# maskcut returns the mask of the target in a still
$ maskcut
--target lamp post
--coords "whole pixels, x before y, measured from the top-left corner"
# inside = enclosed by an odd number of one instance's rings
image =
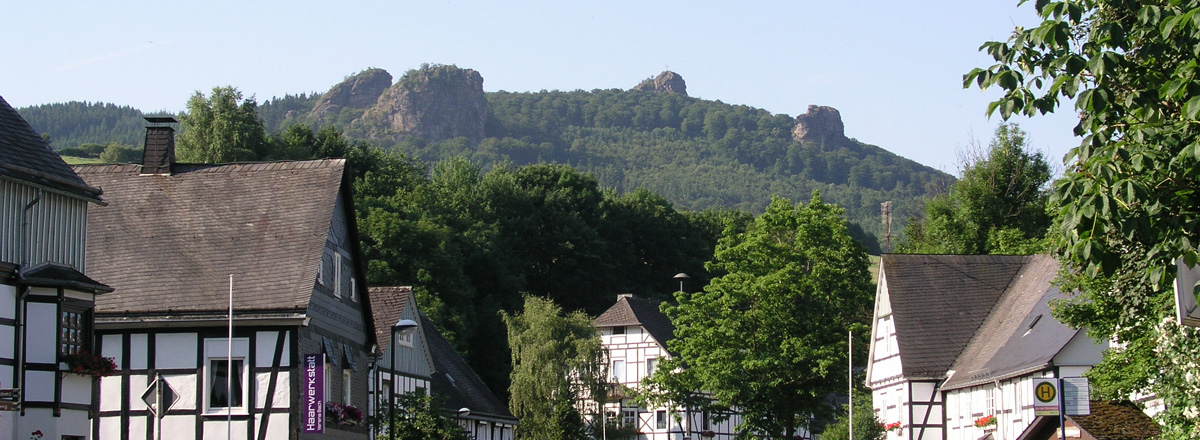
[[[679,280],[680,286],[679,292],[683,292],[684,290],[684,280],[690,279],[690,275],[689,277],[686,273],[678,273],[672,278],[678,280]]]
[[[395,440],[394,430],[395,426],[395,398],[396,385],[395,381],[396,375],[396,369],[397,333],[404,335],[409,335],[416,331],[418,324],[414,320],[401,318],[395,325],[391,327],[391,338],[390,348],[391,354],[391,362],[389,366],[390,375],[391,379],[389,389],[389,440]]]

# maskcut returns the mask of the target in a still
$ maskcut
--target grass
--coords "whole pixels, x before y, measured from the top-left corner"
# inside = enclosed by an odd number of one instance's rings
[[[66,163],[70,165],[79,165],[100,164],[107,163],[102,160],[98,158],[92,158],[73,156],[61,156]]]

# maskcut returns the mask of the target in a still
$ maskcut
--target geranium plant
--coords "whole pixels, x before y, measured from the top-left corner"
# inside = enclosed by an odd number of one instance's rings
[[[994,415],[986,415],[975,420],[973,424],[977,427],[995,426],[997,422]]]
[[[364,415],[362,411],[356,407],[349,405],[342,405],[331,401],[326,404],[326,413],[327,419],[339,425],[350,426],[357,425],[364,420]]]
[[[895,431],[900,429],[902,425],[901,422],[897,421],[897,422],[888,423],[883,426],[884,430],[887,431]]]
[[[61,361],[67,364],[68,372],[82,376],[103,377],[109,376],[113,374],[117,371],[117,366],[114,359],[92,354],[86,351],[80,351],[75,353],[63,356]]]

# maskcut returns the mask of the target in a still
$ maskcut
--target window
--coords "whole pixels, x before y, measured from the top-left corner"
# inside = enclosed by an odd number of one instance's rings
[[[706,430],[711,430],[711,424],[710,413],[707,411],[702,411],[702,420],[701,429]]]
[[[336,273],[334,262],[334,255],[332,251],[326,248],[322,256],[321,263],[318,274],[318,283],[323,286],[334,288],[333,281],[335,279]]]
[[[354,292],[353,271],[351,267],[351,260],[348,254],[339,251],[337,255],[338,269],[338,287],[335,295],[339,297],[346,297],[353,301],[358,301]]]
[[[342,405],[351,405],[351,392],[352,374],[352,370],[348,369],[342,369]]]
[[[59,327],[60,355],[64,356],[78,353],[82,351],[88,351],[90,344],[90,314],[88,309],[68,304],[64,304],[61,309]]]
[[[230,409],[242,413],[246,412],[249,386],[245,386],[249,379],[247,366],[249,338],[234,338],[231,345],[227,338],[205,339],[205,376],[204,408],[206,413],[223,413]]]
[[[616,383],[621,383],[625,382],[625,361],[621,360],[613,360],[613,368],[612,375]]]
[[[229,359],[209,359],[209,380],[210,386],[209,408],[243,407],[243,387],[242,379],[244,367],[244,359],[232,359],[233,371],[229,371]]]
[[[415,332],[397,332],[396,337],[397,345],[412,348],[413,344],[414,336]]]
[[[994,388],[989,388],[985,390],[985,415],[995,415],[995,409]]]
[[[667,429],[667,415],[665,410],[659,410],[655,412],[656,422],[656,429]]]
[[[623,408],[622,413],[621,426],[630,427],[636,427],[637,419],[637,408],[636,407],[632,408]]]
[[[646,375],[651,376],[657,368],[658,362],[658,358],[648,358],[646,361]]]
[[[621,335],[625,334],[625,327],[623,326],[612,327],[612,335]]]

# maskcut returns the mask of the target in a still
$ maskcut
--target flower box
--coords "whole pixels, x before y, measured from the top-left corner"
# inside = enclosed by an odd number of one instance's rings
[[[86,351],[81,351],[76,353],[63,356],[59,367],[65,367],[66,372],[83,376],[102,377],[110,376],[118,370],[114,359],[92,354]]]

